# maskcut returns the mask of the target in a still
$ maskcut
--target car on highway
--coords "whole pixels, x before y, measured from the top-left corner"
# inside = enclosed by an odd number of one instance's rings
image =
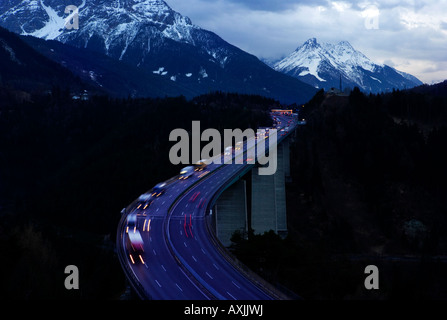
[[[193,166],[188,166],[180,170],[180,175],[179,179],[188,179],[194,172],[195,171]]]
[[[130,229],[130,231],[135,231],[137,226],[137,214],[135,213],[130,213],[127,217],[126,221],[127,223],[126,229],[126,233],[128,233]]]
[[[139,262],[140,262],[144,264],[144,260],[142,256],[144,252],[144,242],[139,230],[135,229],[130,231],[127,234],[127,248],[129,253],[129,257],[133,265]]]
[[[200,160],[197,162],[196,163],[194,167],[196,168],[194,170],[199,172],[203,170],[207,167],[208,164],[207,160]]]
[[[201,198],[197,207],[198,208],[203,208],[203,206],[204,206],[206,202],[206,198]]]
[[[195,192],[190,198],[189,201],[192,202],[196,201],[196,199],[200,196],[201,192],[199,191]]]
[[[229,156],[232,155],[233,148],[230,146],[228,147],[226,147],[224,153],[225,156]]]
[[[141,195],[140,196],[138,199],[139,205],[138,203],[137,209],[141,209],[144,210],[146,209],[153,203],[154,199],[154,198],[151,192],[150,193],[146,193]]]
[[[166,192],[166,183],[160,183],[153,187],[152,192],[152,196],[158,197],[162,195]]]

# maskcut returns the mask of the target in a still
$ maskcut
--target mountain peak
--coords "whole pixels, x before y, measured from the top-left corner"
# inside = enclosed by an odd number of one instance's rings
[[[353,48],[351,44],[347,41],[341,41],[336,44],[326,43],[319,44],[315,38],[311,38],[306,41],[291,54],[275,64],[273,68],[278,71],[288,74],[312,85],[317,88],[323,87],[326,89],[333,87],[339,88],[341,75],[344,84],[352,88],[356,86],[367,92],[377,92],[390,90],[397,88],[411,87],[420,84],[416,78],[405,77],[400,73],[393,69],[387,66],[378,64],[373,62],[362,53]]]
[[[158,4],[167,5],[165,1],[161,0],[125,0],[125,1],[133,3],[143,3],[154,4]]]
[[[301,49],[302,48],[315,48],[319,46],[319,45],[316,38],[310,38],[301,45],[297,50]]]
[[[342,40],[344,41],[340,41],[337,45],[341,47],[345,47],[352,48],[353,50],[352,44],[351,46],[350,42],[346,41]]]
[[[316,45],[317,43],[317,39],[315,38],[312,38],[308,39],[305,43],[305,44],[309,44]]]
[[[135,96],[142,92],[162,92],[158,87],[148,84],[155,79],[160,79],[160,86],[169,88],[172,81],[172,92],[184,91],[189,94],[207,92],[214,90],[262,94],[286,101],[305,101],[315,94],[315,89],[304,83],[273,70],[261,62],[257,58],[230,44],[214,33],[193,25],[190,19],[173,10],[162,0],[2,0],[0,4],[0,25],[18,34],[29,35],[47,40],[55,40],[89,52],[94,51],[93,57],[84,57],[78,62],[78,56],[49,54],[49,56],[65,64],[73,66],[82,77],[97,84],[116,88],[115,84],[109,82],[104,69],[96,63],[97,55],[105,55],[112,60],[117,62],[118,67],[112,66],[118,75],[129,70],[117,70],[123,67],[121,63],[137,69],[143,83],[136,85],[126,82],[125,87],[119,90]],[[65,7],[70,4],[77,6],[79,10],[79,29],[68,30],[65,26]],[[57,50],[55,42],[48,41],[49,50]]]
[[[134,10],[154,11],[170,11],[172,10],[168,4],[165,1],[161,0],[124,0],[124,2],[131,5]],[[143,13],[145,12],[140,12]]]

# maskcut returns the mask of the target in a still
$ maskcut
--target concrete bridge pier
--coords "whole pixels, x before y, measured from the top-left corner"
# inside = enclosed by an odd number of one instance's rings
[[[232,185],[222,192],[213,208],[213,225],[217,236],[223,245],[227,247],[231,245],[231,237],[236,230],[242,231],[240,232],[246,236],[251,228],[255,234],[262,234],[271,230],[283,237],[287,235],[287,224],[286,201],[285,183],[290,179],[290,161],[289,138],[285,138],[277,147],[277,171],[272,175],[258,175],[258,167],[255,167]]]
[[[246,181],[241,179],[236,182],[224,191],[218,199],[214,208],[214,212],[216,219],[216,235],[223,245],[227,247],[231,245],[231,238],[234,232],[238,229],[243,234],[247,234],[248,230],[247,203]]]
[[[271,230],[278,234],[283,235],[287,234],[286,198],[285,189],[285,179],[286,171],[290,176],[289,143],[284,141],[277,146],[277,169],[275,174],[271,175],[258,175],[258,168],[253,168],[252,173],[251,212],[251,226],[255,234],[262,234]]]

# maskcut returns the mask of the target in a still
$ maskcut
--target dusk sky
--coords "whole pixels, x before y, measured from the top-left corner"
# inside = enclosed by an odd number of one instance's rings
[[[407,72],[417,77],[422,81],[429,84],[447,79],[447,0],[436,0],[414,1],[410,0],[366,1],[337,1],[319,0],[311,2],[298,0],[165,0],[173,9],[190,18],[195,25],[214,32],[230,43],[260,58],[276,60],[289,54],[309,38],[317,38],[318,42],[336,43],[345,40],[375,62],[389,65],[401,71]]]

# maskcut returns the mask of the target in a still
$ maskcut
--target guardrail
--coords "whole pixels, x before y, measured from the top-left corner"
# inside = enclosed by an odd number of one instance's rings
[[[148,293],[135,276],[131,268],[129,267],[127,257],[125,253],[125,246],[121,242],[123,238],[124,228],[124,222],[127,217],[126,213],[122,213],[119,223],[116,242],[117,249],[118,259],[124,271],[126,276],[134,290],[140,298],[140,299],[145,300],[145,299],[152,300],[152,297],[149,292]],[[126,211],[127,212],[127,209],[123,209]]]

